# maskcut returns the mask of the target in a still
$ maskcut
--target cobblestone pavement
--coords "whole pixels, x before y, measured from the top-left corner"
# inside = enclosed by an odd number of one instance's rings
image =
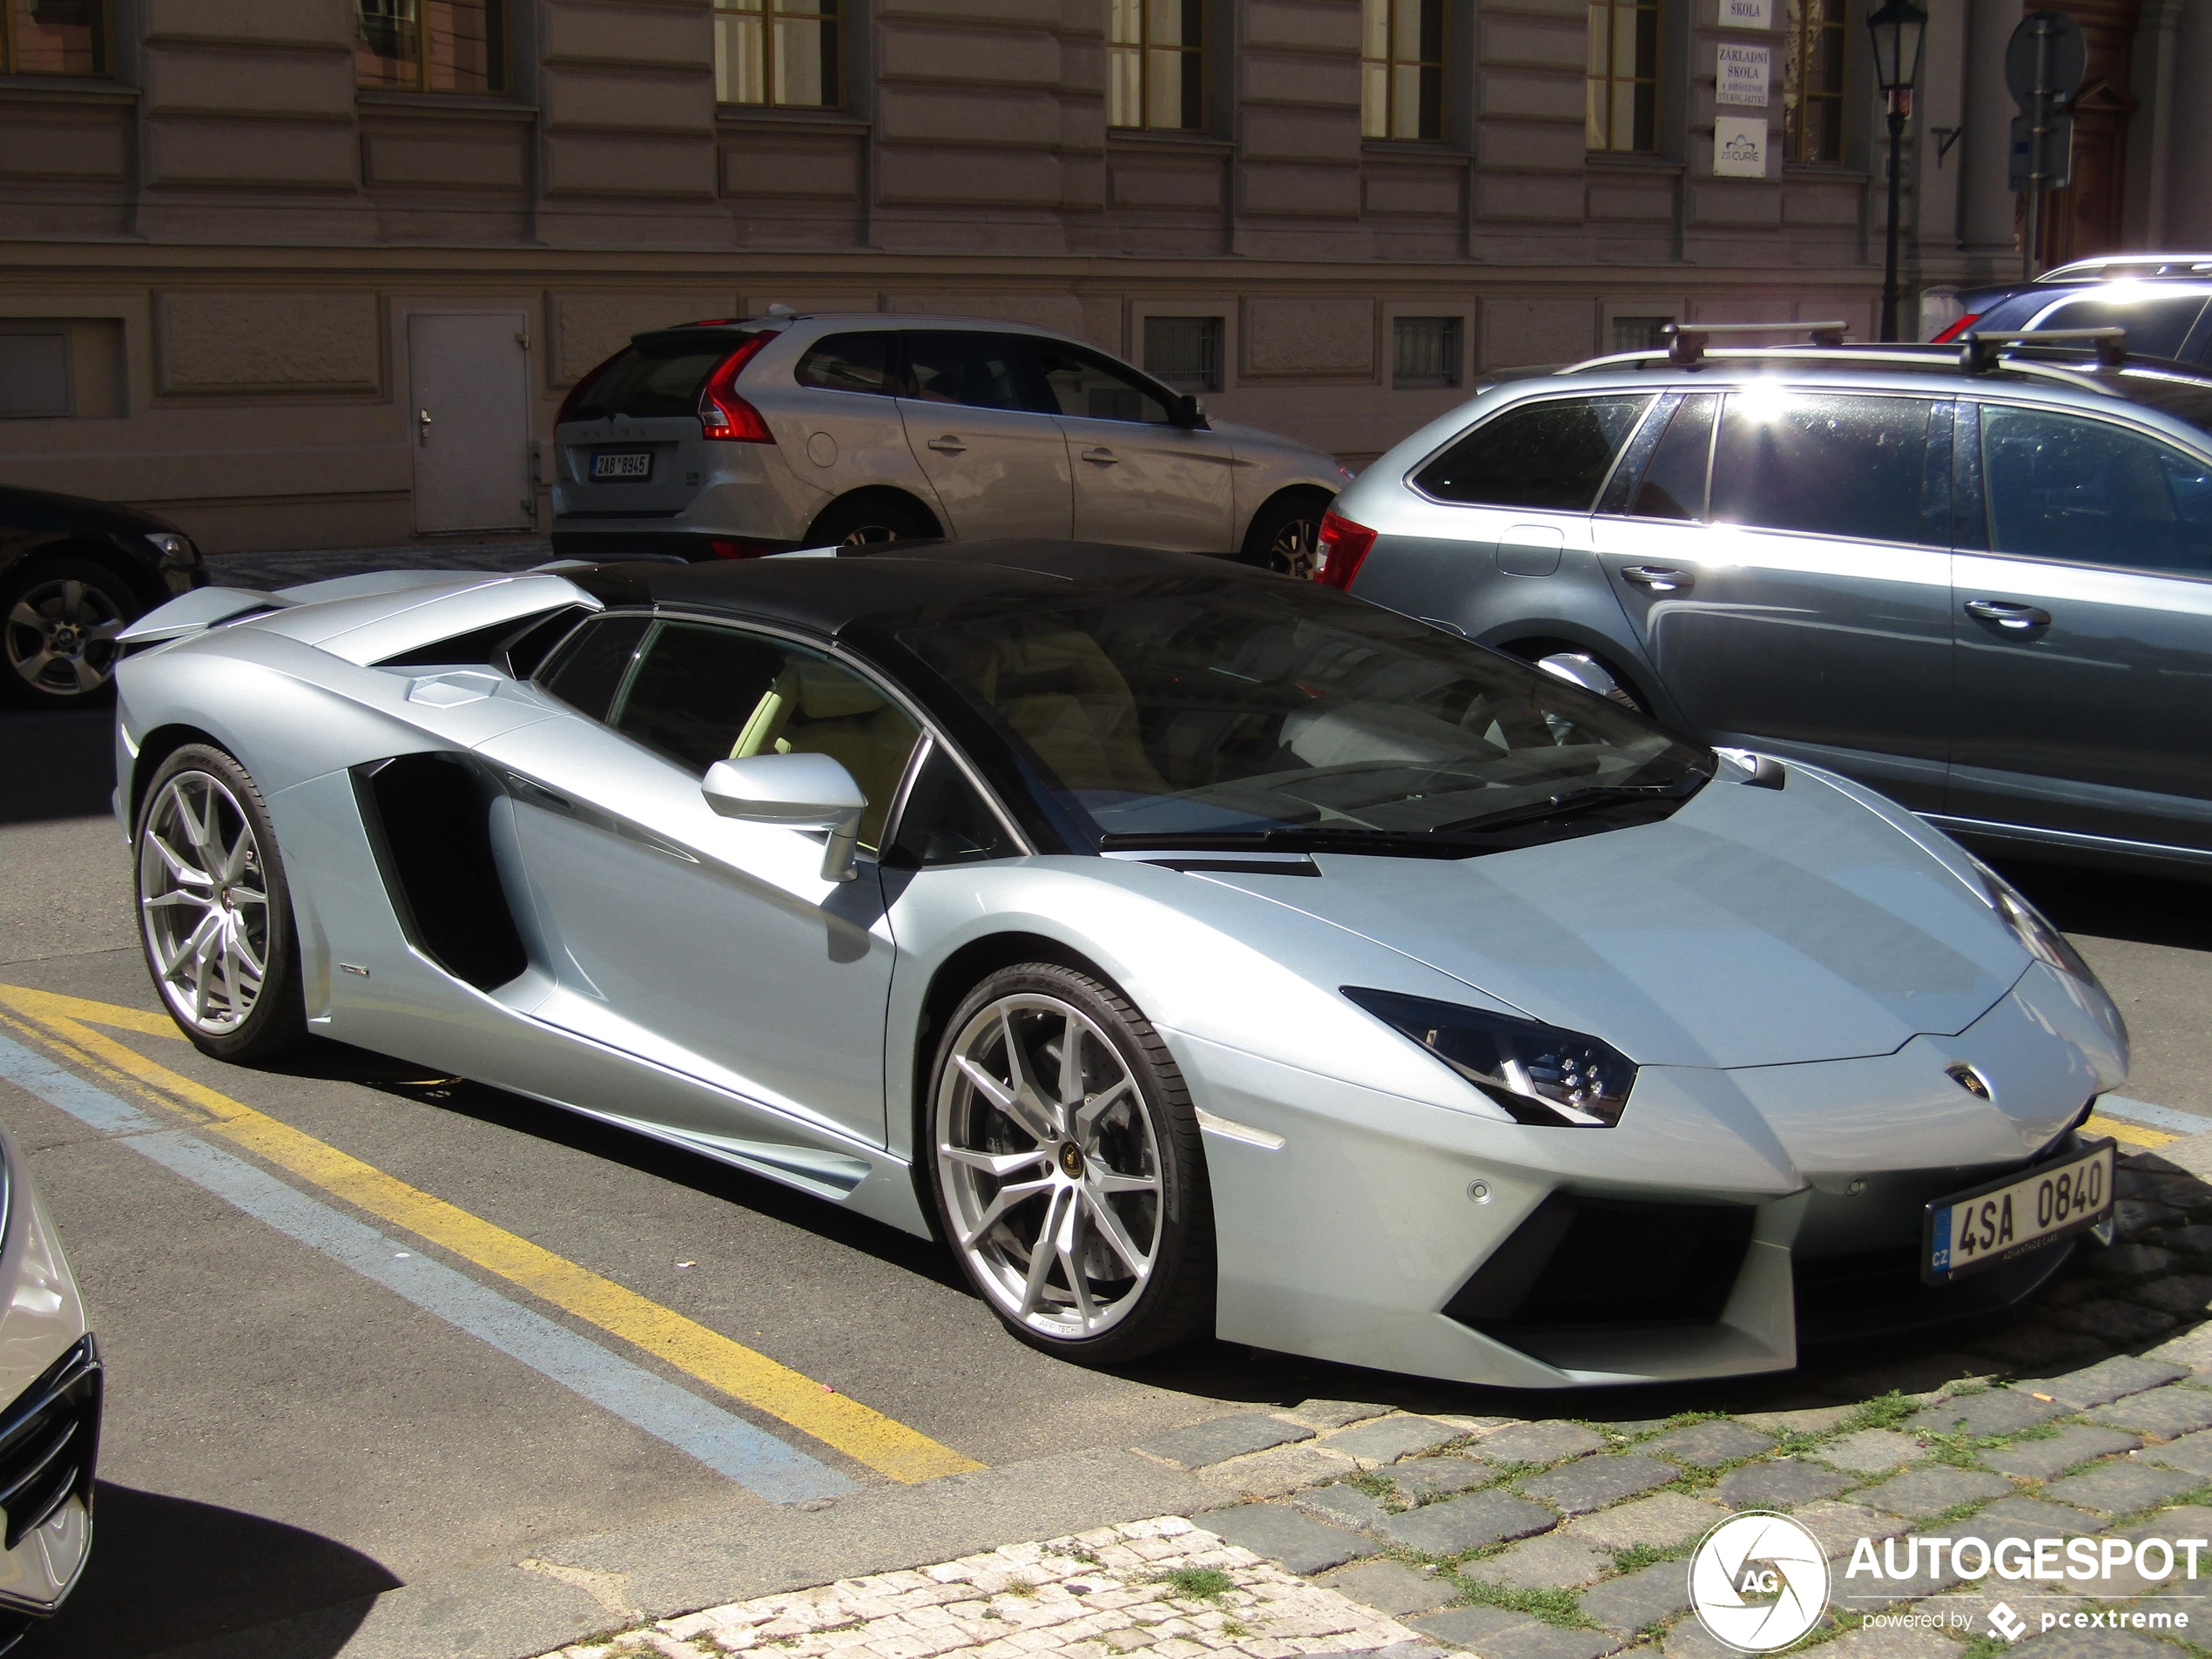
[[[2176,1600],[2212,1580],[2149,1581],[2126,1568],[2095,1583],[1960,1579],[1948,1560],[1903,1582],[1845,1574],[1860,1539],[1906,1552],[1913,1537],[2212,1537],[2212,1133],[2133,1152],[2122,1160],[2115,1244],[2087,1247],[2027,1306],[1933,1344],[1808,1364],[1785,1377],[1676,1389],[1663,1403],[1702,1396],[1710,1408],[1626,1418],[1607,1393],[1548,1397],[1542,1403],[1578,1415],[1531,1419],[1319,1400],[1215,1419],[1169,1433],[1136,1449],[1193,1474],[1219,1497],[1190,1529],[1176,1517],[665,1621],[569,1658],[641,1648],[673,1655],[786,1644],[796,1659],[1007,1659],[1049,1653],[1093,1659],[1151,1645],[1166,1659],[1234,1648],[1259,1659],[1306,1653],[1468,1649],[1488,1659],[1591,1659],[1631,1648],[1662,1659],[1723,1659],[1727,1652],[1687,1615],[1687,1557],[1710,1527],[1738,1509],[1778,1510],[1805,1522],[1830,1554],[1835,1599],[1809,1642],[1865,1659],[1982,1659],[2005,1647],[1986,1620],[2000,1599],[2028,1622],[2017,1651],[2045,1659],[2212,1650],[2212,1602]],[[2115,1608],[2192,1610],[2189,1631],[2041,1629],[2043,1615]],[[1218,1598],[1190,1595],[1191,1581],[1147,1577],[1178,1567],[1219,1571]]]

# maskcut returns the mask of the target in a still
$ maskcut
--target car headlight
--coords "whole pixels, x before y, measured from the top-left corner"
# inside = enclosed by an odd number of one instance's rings
[[[1975,859],[1974,863],[1992,907],[2030,954],[2074,982],[2084,991],[2087,1006],[2124,1054],[2129,1041],[2124,1020],[2094,973],[2072,944],[2011,884],[1988,866]]]
[[[197,563],[199,556],[196,548],[190,539],[179,534],[165,532],[145,534],[144,537],[159,554],[163,563],[170,565],[188,565]]]
[[[1590,1128],[1612,1127],[1619,1122],[1638,1073],[1635,1064],[1609,1045],[1590,1036],[1452,1003],[1382,990],[1341,987],[1345,996],[1426,1049],[1523,1124]]]

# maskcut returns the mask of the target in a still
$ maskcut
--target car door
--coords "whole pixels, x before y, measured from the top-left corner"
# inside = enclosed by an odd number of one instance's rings
[[[1970,407],[1961,431],[1961,547],[1956,568],[1957,719],[1947,813],[1958,818],[2212,850],[2212,451],[2191,452],[2141,428],[2097,415],[1986,400]]]
[[[1233,445],[1222,435],[1176,423],[1166,392],[1128,368],[1078,345],[1041,337],[1028,340],[1036,374],[1067,446],[1073,483],[1073,534],[1076,539],[1213,554],[1231,552],[1234,527]]]
[[[482,752],[506,773],[542,957],[557,986],[532,1013],[539,1019],[878,1146],[884,1143],[882,1042],[894,953],[873,875],[873,849],[920,731],[896,698],[823,651],[769,633],[710,622],[630,617],[590,624],[541,674],[541,685],[578,711],[485,746]],[[699,791],[706,767],[721,758],[791,752],[830,753],[847,766],[871,802],[860,832],[870,854],[854,881],[824,880],[822,835],[718,817]]]
[[[908,445],[951,521],[948,533],[961,537],[1030,536],[1066,539],[1072,526],[1072,493],[1067,442],[1052,418],[1032,407],[1026,362],[1026,342],[1015,336],[972,330],[915,329],[906,332],[907,383],[898,405]]]
[[[1924,396],[1812,391],[1764,385],[1683,397],[1636,477],[1615,481],[1595,531],[1608,578],[1683,718],[1706,740],[1767,749],[1838,767],[1918,808],[1939,809],[1948,754],[1950,666],[1949,403]]]

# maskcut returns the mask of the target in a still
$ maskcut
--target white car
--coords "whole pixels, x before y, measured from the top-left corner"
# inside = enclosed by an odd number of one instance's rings
[[[813,546],[946,536],[1070,539],[1227,556],[1302,577],[1308,570],[1322,512],[1352,475],[1325,453],[1257,429],[1210,423],[1201,404],[1091,347],[1042,330],[979,320],[869,313],[710,320],[644,333],[577,382],[557,415],[553,541],[563,556],[666,551],[695,560],[753,556]]]
[[[54,1614],[81,1577],[91,1548],[93,1484],[102,1409],[102,1366],[77,1287],[57,1234],[11,1139],[0,1130],[0,1652],[22,1636],[35,1619]]]

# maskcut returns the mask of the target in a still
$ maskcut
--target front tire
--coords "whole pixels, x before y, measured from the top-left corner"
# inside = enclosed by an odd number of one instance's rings
[[[145,609],[125,582],[105,567],[82,557],[38,559],[15,573],[0,593],[0,637],[3,637],[4,672],[0,672],[0,699],[17,705],[58,710],[87,706],[104,697],[110,690],[117,652],[116,636]]]
[[[297,940],[284,868],[264,801],[251,777],[230,755],[211,745],[190,744],[166,758],[147,788],[134,840],[141,945],[157,990],[183,1033],[203,1052],[229,1062],[259,1061],[295,1047],[307,1035]]]
[[[1211,1326],[1215,1253],[1211,1207],[1197,1120],[1179,1073],[1154,1028],[1116,990],[1095,978],[1055,964],[1029,963],[1001,969],[972,990],[948,1022],[932,1075],[924,1152],[939,1222],[968,1278],[1013,1334],[1042,1351],[1087,1365],[1120,1364],[1190,1339]]]

